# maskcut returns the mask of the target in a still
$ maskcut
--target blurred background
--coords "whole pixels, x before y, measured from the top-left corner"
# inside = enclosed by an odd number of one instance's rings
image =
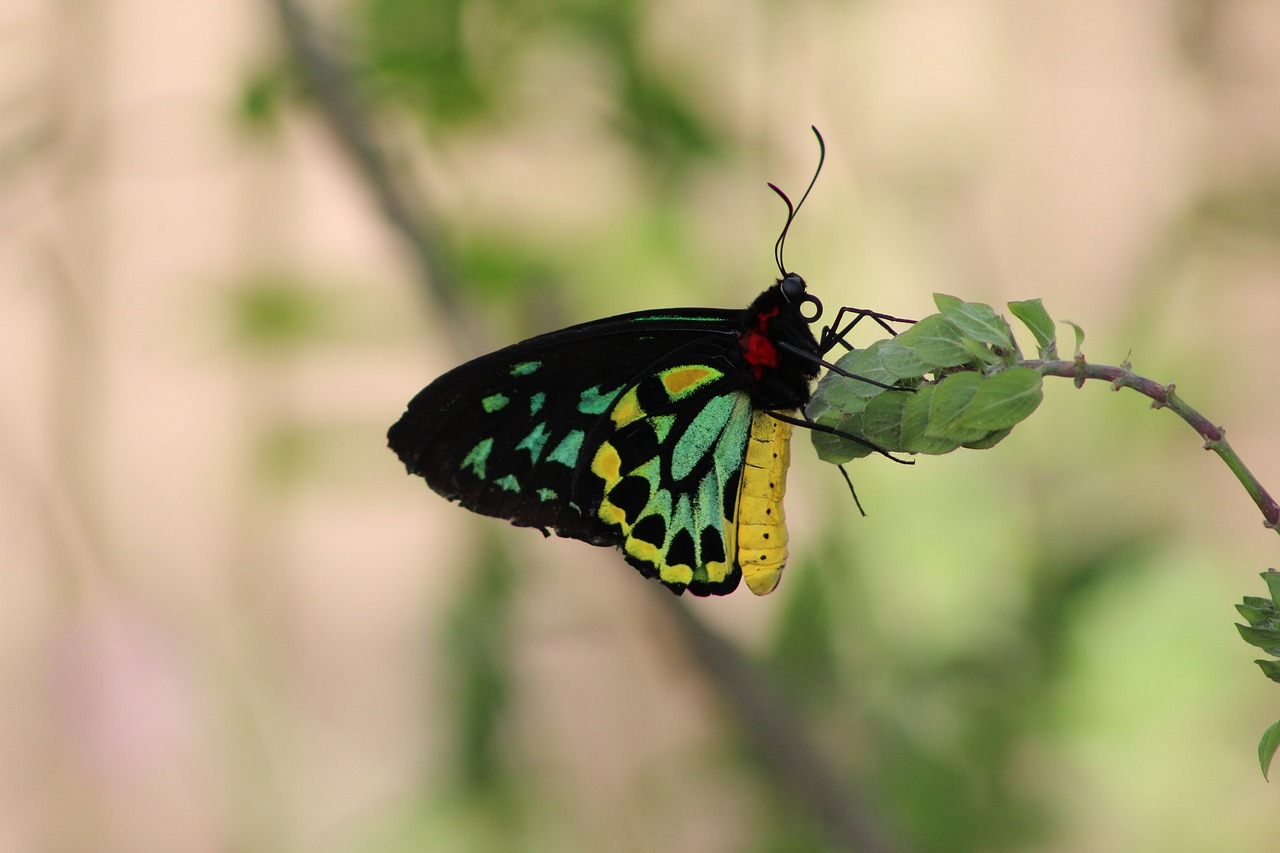
[[[922,317],[935,290],[994,304],[1034,297],[1087,330],[1086,356],[1168,382],[1217,424],[1265,484],[1280,484],[1280,5],[1268,0],[802,0],[543,0],[350,0],[321,3],[7,0],[0,20],[0,851],[1197,851],[1272,847],[1276,793],[1260,776],[1254,746],[1280,704],[1233,628],[1235,601],[1265,592],[1256,574],[1277,563],[1277,541],[1238,484],[1188,427],[1135,394],[1048,380],[1042,408],[994,450],[922,459],[911,469],[874,458],[851,466],[868,518],[859,517],[838,475],[797,436],[788,499],[793,559],[776,594],[678,602],[606,551],[472,516],[436,497],[385,449],[385,430],[419,388],[461,359],[560,325],[653,306],[743,306],[776,276],[770,254],[785,213],[766,180],[798,197],[817,163],[811,123],[828,141],[826,168],[789,237],[786,260],[824,301]]]

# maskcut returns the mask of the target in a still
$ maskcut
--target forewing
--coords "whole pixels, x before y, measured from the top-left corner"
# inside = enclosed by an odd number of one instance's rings
[[[435,491],[473,511],[597,544],[623,544],[624,538],[616,526],[602,523],[594,512],[583,512],[584,502],[573,493],[585,480],[580,473],[610,430],[608,414],[619,396],[678,351],[710,359],[734,347],[734,312],[717,309],[684,309],[675,311],[635,313],[584,324],[524,341],[461,365],[422,389],[388,433],[388,442],[412,474],[423,476]]]

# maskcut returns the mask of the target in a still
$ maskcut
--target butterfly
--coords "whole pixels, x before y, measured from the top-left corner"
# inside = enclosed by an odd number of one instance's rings
[[[808,420],[803,413],[821,366],[840,371],[822,358],[863,317],[897,319],[858,309],[843,308],[818,340],[810,329],[821,317],[822,305],[801,276],[787,271],[781,258],[786,232],[821,170],[822,157],[813,180],[796,207],[779,188],[769,185],[787,204],[788,218],[774,249],[780,277],[744,309],[682,308],[634,312],[580,324],[525,340],[462,364],[423,388],[388,432],[388,443],[410,473],[424,477],[431,489],[471,511],[597,545],[618,547],[629,564],[679,594],[722,595],[733,591],[742,579],[757,596],[775,589],[788,559],[788,535],[783,507],[793,426],[839,432]],[[847,311],[853,318],[841,329]]]

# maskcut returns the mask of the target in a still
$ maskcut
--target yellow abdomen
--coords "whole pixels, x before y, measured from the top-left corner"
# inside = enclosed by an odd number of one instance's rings
[[[786,484],[792,428],[790,424],[779,421],[762,411],[755,411],[753,416],[741,479],[736,517],[736,546],[737,560],[747,585],[754,594],[763,595],[773,591],[779,580],[788,556],[788,537],[783,506]]]

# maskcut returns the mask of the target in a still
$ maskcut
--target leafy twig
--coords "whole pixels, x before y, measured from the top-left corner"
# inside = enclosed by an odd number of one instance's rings
[[[1055,324],[1038,300],[1010,303],[1010,310],[1035,335],[1038,358],[1025,359],[1007,321],[990,306],[937,293],[939,313],[923,318],[903,333],[842,357],[838,363],[845,374],[828,373],[819,385],[807,412],[812,419],[852,437],[853,441],[826,433],[812,433],[820,457],[838,464],[870,453],[869,447],[903,453],[942,454],[961,448],[993,447],[1037,407],[1042,397],[1041,380],[1044,376],[1070,377],[1079,388],[1088,380],[1108,381],[1114,390],[1129,388],[1151,399],[1154,408],[1168,408],[1191,426],[1236,476],[1260,510],[1266,526],[1280,533],[1280,507],[1227,442],[1225,432],[1178,396],[1174,383],[1165,385],[1133,373],[1127,360],[1119,366],[1089,364],[1081,352],[1084,332],[1074,323],[1075,355],[1071,360],[1058,358]],[[871,381],[863,382],[848,378],[849,373]],[[892,393],[907,388],[915,393]]]
[[[962,447],[978,449],[993,447],[1040,404],[1043,376],[1070,377],[1079,388],[1088,380],[1107,380],[1114,391],[1127,387],[1151,399],[1153,408],[1169,408],[1202,436],[1204,448],[1218,454],[1262,512],[1265,526],[1280,533],[1280,507],[1227,442],[1223,428],[1214,424],[1178,396],[1174,383],[1162,384],[1134,374],[1127,359],[1119,366],[1089,364],[1081,351],[1084,331],[1074,323],[1075,355],[1070,361],[1058,357],[1056,324],[1038,299],[1008,304],[1011,311],[1035,336],[1038,359],[1025,359],[1006,319],[989,306],[936,294],[939,313],[924,318],[903,333],[842,357],[838,364],[844,373],[830,372],[822,379],[806,413],[833,432],[812,432],[815,448],[824,460],[838,464],[871,453],[870,449],[940,455]],[[1280,659],[1280,576],[1273,571],[1264,573],[1272,598],[1246,597],[1238,609],[1250,624],[1237,626],[1245,641]],[[1265,732],[1257,750],[1264,775],[1280,746],[1280,721]],[[1280,683],[1280,661],[1259,660],[1259,665],[1268,677]]]

